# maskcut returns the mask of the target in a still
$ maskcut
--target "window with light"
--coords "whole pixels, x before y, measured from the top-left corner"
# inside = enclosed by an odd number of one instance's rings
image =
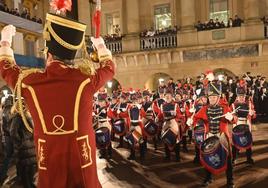
[[[164,5],[156,6],[154,9],[155,28],[155,29],[160,30],[167,28],[171,26],[171,17],[170,6],[171,5],[168,4]]]
[[[221,23],[222,20],[225,24],[227,24],[229,16],[228,11],[228,0],[210,0],[210,19],[214,19],[214,21],[217,17]]]
[[[119,13],[113,13],[109,14],[106,14],[106,24],[107,34],[112,35],[110,34],[115,34],[120,35],[121,31],[120,30],[120,20]]]

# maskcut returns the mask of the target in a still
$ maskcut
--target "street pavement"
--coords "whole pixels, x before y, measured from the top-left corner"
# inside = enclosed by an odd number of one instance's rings
[[[193,163],[194,151],[194,144],[189,145],[189,152],[187,153],[181,152],[181,162],[175,162],[175,155],[173,153],[169,162],[163,160],[164,152],[163,145],[159,145],[159,150],[155,151],[152,144],[149,144],[145,162],[140,161],[138,155],[136,161],[131,161],[127,160],[129,153],[127,148],[114,149],[112,160],[97,159],[98,173],[100,182],[104,188],[174,188],[199,188],[204,176],[204,171],[202,167]],[[247,188],[263,188],[268,187],[268,124],[258,124],[253,126],[253,137],[254,141],[253,152],[253,157],[256,163],[252,166],[245,163],[245,151],[241,152],[234,168],[234,182],[236,187]],[[213,182],[208,188],[219,188],[226,187],[226,180],[224,172],[223,174],[213,177]],[[6,188],[22,188],[14,180],[16,172],[13,166],[9,171],[9,179],[3,187]],[[116,146],[117,142],[112,144]]]

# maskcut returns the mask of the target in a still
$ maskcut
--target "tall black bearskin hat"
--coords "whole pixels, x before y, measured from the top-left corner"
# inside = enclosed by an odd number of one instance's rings
[[[59,14],[67,10],[71,10],[72,3],[71,0],[52,0],[50,5],[56,12],[57,14],[47,13],[46,17],[46,21],[43,33],[43,36],[46,43],[45,51],[44,53],[48,52],[58,57],[63,60],[73,60],[75,57],[77,50],[78,50],[85,46],[85,35],[86,25],[78,22],[74,20],[58,15]]]
[[[118,99],[119,95],[119,93],[115,91],[114,90],[111,96],[112,99]]]
[[[208,86],[208,93],[207,91],[208,96],[214,96],[212,95],[220,96],[222,92],[222,88],[221,83],[214,82],[210,82]]]

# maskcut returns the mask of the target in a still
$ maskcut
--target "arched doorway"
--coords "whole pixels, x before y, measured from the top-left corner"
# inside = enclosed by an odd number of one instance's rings
[[[119,80],[113,79],[109,81],[105,84],[105,88],[107,89],[108,94],[110,94],[114,91],[115,91],[121,88],[121,84],[117,81]]]
[[[166,83],[167,83],[167,82],[171,77],[171,76],[165,73],[156,73],[152,75],[151,75],[149,79],[145,82],[145,88],[150,90],[153,91],[157,89],[160,81],[162,81]]]

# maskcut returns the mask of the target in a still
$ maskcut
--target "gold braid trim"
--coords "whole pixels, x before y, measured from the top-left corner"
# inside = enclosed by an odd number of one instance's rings
[[[4,67],[3,68],[5,69],[14,68],[16,65],[14,58],[14,57],[7,55],[1,55],[0,58],[0,63],[2,61],[6,61]]]
[[[78,69],[84,74],[88,76],[93,75],[97,72],[96,71],[94,67],[93,62],[91,60],[86,48],[86,44],[84,43],[82,50],[83,50],[82,53],[82,58],[80,59],[78,59],[74,61],[74,65],[73,65],[69,67]]]
[[[30,69],[26,70],[22,70],[22,71],[19,75],[18,80],[15,87],[14,92],[15,96],[13,100],[14,100],[14,104],[15,102],[16,97],[18,101],[18,108],[17,110],[20,114],[22,118],[24,124],[26,128],[29,132],[33,133],[33,130],[29,124],[26,117],[27,116],[25,111],[24,108],[21,93],[22,95],[22,82],[24,78],[31,74],[35,73],[44,72],[40,69]]]

